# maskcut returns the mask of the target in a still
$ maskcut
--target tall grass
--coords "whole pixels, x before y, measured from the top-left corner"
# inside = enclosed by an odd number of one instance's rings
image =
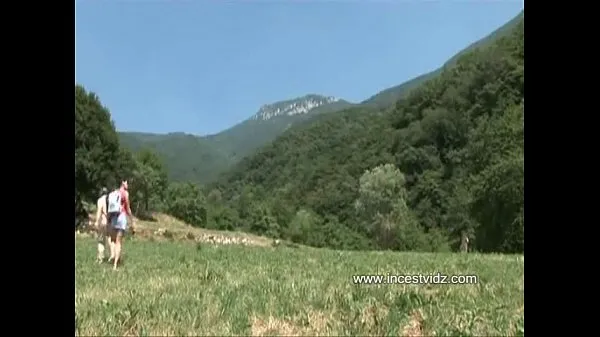
[[[523,256],[463,254],[430,254],[375,252],[344,252],[303,248],[270,248],[235,246],[222,247],[175,242],[126,241],[125,263],[120,270],[114,272],[108,264],[95,264],[95,240],[79,238],[76,243],[76,319],[78,335],[313,335],[434,335],[441,336],[522,335],[524,331],[523,300]],[[437,272],[449,275],[477,275],[478,283],[465,285],[425,284],[356,285],[352,275],[393,274],[431,274]]]

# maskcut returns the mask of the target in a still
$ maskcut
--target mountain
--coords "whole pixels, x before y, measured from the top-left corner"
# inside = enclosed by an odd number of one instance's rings
[[[299,98],[277,102],[272,104],[263,105],[255,114],[248,119],[232,127],[217,134],[205,137],[216,147],[228,153],[229,159],[236,161],[250,154],[258,148],[268,143],[293,125],[319,114],[341,110],[352,105],[347,101],[331,97],[310,94]]]
[[[397,86],[383,90],[358,104],[354,104],[341,99],[312,94],[297,98],[264,105],[250,118],[228,129],[214,135],[199,137],[174,133],[166,135],[131,133],[119,133],[125,145],[134,149],[143,146],[149,146],[156,149],[167,162],[170,178],[179,181],[190,181],[204,183],[212,182],[221,174],[245,157],[252,154],[259,148],[268,144],[293,126],[298,127],[302,124],[311,123],[325,113],[341,111],[350,108],[362,108],[358,110],[372,113],[394,105],[398,101],[405,98],[415,89],[427,82],[441,75],[444,70],[452,67],[462,55],[487,46],[510,33],[513,29],[524,17],[523,11],[513,19],[487,36],[464,49],[446,62],[440,68],[412,79]]]
[[[183,133],[171,133],[162,135],[158,134],[131,132],[119,132],[120,142],[127,148],[135,152],[143,148],[151,148],[159,155],[166,165],[170,179],[178,181],[204,182],[202,178],[214,179],[225,169],[231,166],[233,162],[226,153],[218,149],[214,144],[202,137]]]
[[[147,147],[154,149],[164,160],[172,180],[204,183],[215,180],[221,172],[225,171],[242,158],[271,141],[294,124],[307,120],[313,116],[341,110],[353,104],[335,97],[310,94],[297,98],[263,105],[256,113],[246,120],[232,127],[217,134],[202,137],[181,133],[170,133],[165,135],[133,132],[119,132],[121,142],[128,148],[134,151]]]
[[[523,112],[524,90],[524,17],[521,13],[500,35],[495,32],[474,47],[449,61],[439,74],[405,93],[405,97],[389,107],[378,109],[368,104],[355,106],[335,113],[316,116],[309,122],[289,129],[272,142],[242,160],[207,188],[221,191],[222,197],[235,212],[228,214],[236,229],[288,239],[306,245],[344,249],[366,249],[372,247],[397,250],[436,250],[447,244],[458,246],[466,238],[473,238],[469,246],[480,252],[523,252],[524,145]]]
[[[286,116],[294,116],[304,114],[306,114],[314,109],[340,101],[340,99],[333,97],[326,97],[314,94],[310,94],[305,96],[291,100],[283,101],[262,106],[256,114],[250,118],[253,120],[268,120],[274,118],[278,118]]]

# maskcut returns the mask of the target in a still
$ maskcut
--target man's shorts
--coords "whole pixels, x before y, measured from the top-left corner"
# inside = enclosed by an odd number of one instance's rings
[[[123,232],[127,230],[127,215],[124,213],[120,213],[118,216],[112,217],[111,222],[112,227],[117,230],[123,231]]]

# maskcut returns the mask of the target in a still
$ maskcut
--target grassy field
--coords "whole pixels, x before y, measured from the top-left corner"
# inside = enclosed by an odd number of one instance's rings
[[[95,241],[89,237],[76,239],[76,291],[75,296],[77,336],[100,335],[340,335],[449,336],[493,336],[524,335],[523,256],[513,256],[466,254],[429,254],[374,252],[344,252],[303,248],[243,246],[239,245],[219,246],[189,242],[152,241],[135,239],[126,241],[125,262],[121,270],[114,272],[108,264],[95,264]],[[358,285],[353,283],[352,275],[383,274],[428,274],[436,272],[451,275],[478,275],[478,284],[410,284]]]

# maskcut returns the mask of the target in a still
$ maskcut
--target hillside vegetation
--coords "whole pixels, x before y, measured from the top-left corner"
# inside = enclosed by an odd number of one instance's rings
[[[363,105],[371,105],[379,107],[386,107],[398,101],[407,97],[411,90],[416,88],[422,84],[440,75],[444,69],[454,66],[461,56],[474,50],[481,47],[486,47],[498,39],[510,34],[511,30],[524,18],[524,10],[514,18],[496,30],[480,40],[475,42],[455,55],[442,66],[435,70],[417,77],[399,85],[382,91],[362,102]]]
[[[236,213],[234,222],[255,233],[289,238],[309,245],[359,249],[376,248],[435,250],[458,247],[460,241],[470,238],[473,248],[483,251],[520,252],[523,248],[523,59],[523,17],[509,34],[486,46],[465,54],[437,77],[416,89],[392,109],[377,113],[366,113],[359,107],[320,117],[305,125],[288,130],[274,142],[262,148],[254,155],[243,160],[213,187],[219,189]],[[263,219],[259,226],[254,220],[255,216]]]
[[[119,132],[121,142],[125,148],[134,152],[138,152],[145,149],[149,149],[156,153],[164,164],[168,175],[169,179],[173,181],[202,183],[216,179],[222,172],[234,164],[234,158],[224,149],[225,147],[216,146],[214,142],[205,138],[179,132],[162,135],[134,132]]]
[[[76,85],[76,209],[81,213],[83,201],[93,202],[101,185],[116,186],[121,176],[130,179],[135,214],[142,217],[154,211],[164,212],[200,228],[243,231],[272,238],[280,238],[311,246],[344,249],[381,249],[426,251],[475,250],[486,252],[521,252],[523,248],[523,33],[524,17],[515,26],[501,37],[460,57],[452,67],[447,67],[440,75],[414,90],[406,98],[385,109],[368,106],[355,106],[336,113],[323,113],[291,127],[275,140],[242,160],[215,183],[202,188],[190,183],[175,182],[168,177],[165,162],[153,151],[143,149],[132,154],[117,137],[108,111],[94,94]]]
[[[373,108],[383,110],[395,104],[398,100],[406,98],[411,91],[426,82],[440,75],[444,69],[455,65],[460,56],[478,48],[487,46],[502,37],[507,35],[523,17],[523,11],[518,16],[484,38],[467,47],[449,60],[440,68],[378,93],[359,104],[355,104],[342,100],[332,102],[316,107],[306,114],[299,114],[266,120],[250,118],[228,129],[213,135],[202,137],[179,134],[172,134],[164,135],[129,132],[120,133],[122,142],[130,149],[135,151],[142,147],[152,147],[165,162],[169,177],[174,180],[181,181],[191,181],[203,184],[213,182],[218,178],[221,173],[226,171],[243,158],[254,153],[260,147],[266,145],[291,127],[317,118],[322,113],[335,112],[352,107]],[[273,103],[272,106],[304,101],[308,98],[323,100],[324,96],[316,95],[308,95],[291,100]]]
[[[250,118],[228,129],[216,134],[202,137],[183,133],[171,133],[164,135],[133,132],[123,132],[119,133],[122,144],[127,148],[135,152],[147,148],[151,149],[162,159],[165,164],[169,178],[174,181],[184,182],[207,183],[216,180],[220,174],[230,168],[242,158],[252,153],[260,147],[272,141],[279,135],[290,127],[320,114],[338,111],[353,105],[345,100],[335,100],[319,95],[312,94],[294,99],[278,102],[261,107],[257,113]]]
[[[309,103],[305,101],[279,117],[263,108],[275,137],[244,155],[232,155],[232,148],[214,148],[204,139],[179,133],[167,135],[158,142],[154,134],[117,134],[109,111],[95,94],[75,84],[75,159],[76,267],[75,319],[76,335],[285,335],[520,336],[524,335],[523,255],[524,237],[524,109],[524,18],[522,14],[507,30],[457,58],[454,63],[389,106],[368,104],[345,106],[343,100],[320,105],[315,113],[297,113]],[[89,218],[101,187],[116,188],[122,180],[128,180],[136,231],[126,235],[123,267],[113,272],[108,264],[95,263],[97,241],[89,235]],[[366,276],[416,276],[419,280],[408,283],[368,283]],[[464,284],[443,284],[424,277],[438,274],[472,278]],[[196,175],[218,177],[213,183],[200,186]],[[195,171],[173,169],[184,158]],[[300,116],[290,125],[285,119],[291,115]],[[247,130],[261,130],[250,122]]]
[[[318,95],[308,95],[297,99],[279,102],[268,106],[268,111],[263,111],[266,107],[261,108],[258,113],[251,118],[228,129],[213,135],[203,137],[217,148],[227,153],[230,160],[235,163],[247,155],[252,154],[255,150],[272,141],[287,129],[321,114],[338,111],[343,109],[352,105],[352,104],[344,100],[329,101]],[[314,100],[323,104],[308,109],[308,112],[289,115],[282,113],[276,114],[279,109],[284,109],[289,106],[303,103]]]
[[[154,242],[132,239],[127,242],[125,266],[121,272],[114,273],[109,266],[94,263],[95,240],[76,240],[76,292],[75,296],[76,336],[106,335],[119,336],[251,335],[256,336],[346,335],[357,336],[373,335],[404,336],[515,336],[524,334],[523,261],[521,257],[471,254],[440,254],[434,255],[409,253],[345,252],[317,249],[270,248],[187,244],[167,241]],[[476,284],[355,284],[353,276],[379,274],[426,276],[437,273],[456,276],[476,275]]]

